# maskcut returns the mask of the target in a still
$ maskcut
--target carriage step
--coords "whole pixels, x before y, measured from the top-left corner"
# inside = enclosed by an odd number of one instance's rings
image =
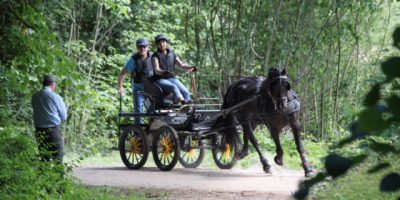
[[[210,127],[206,126],[198,126],[194,125],[193,128],[194,131],[206,131],[210,129]]]

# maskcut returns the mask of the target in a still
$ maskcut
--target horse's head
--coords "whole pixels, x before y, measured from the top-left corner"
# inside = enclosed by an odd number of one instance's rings
[[[274,105],[274,109],[279,111],[283,111],[287,108],[288,100],[288,91],[290,91],[290,84],[287,75],[286,69],[284,67],[283,69],[274,67],[269,70],[267,81],[266,90],[267,93],[271,98]]]

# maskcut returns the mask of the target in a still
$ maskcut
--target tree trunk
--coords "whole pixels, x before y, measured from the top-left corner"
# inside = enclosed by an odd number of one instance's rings
[[[335,10],[337,22],[338,38],[338,46],[337,67],[336,86],[336,93],[334,103],[334,111],[333,128],[335,128],[336,130],[338,119],[338,107],[340,95],[339,96],[340,88],[340,76],[341,70],[340,72],[341,58],[341,43],[340,16],[339,10],[340,4],[340,0],[337,0],[336,2],[337,4]]]

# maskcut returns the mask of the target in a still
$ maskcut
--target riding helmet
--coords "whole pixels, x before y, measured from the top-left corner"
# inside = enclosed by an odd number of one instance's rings
[[[169,43],[170,41],[166,35],[164,34],[160,34],[155,37],[155,42],[157,45],[159,41],[164,40]]]
[[[136,41],[136,46],[148,46],[149,44],[148,40],[145,38],[141,38]]]

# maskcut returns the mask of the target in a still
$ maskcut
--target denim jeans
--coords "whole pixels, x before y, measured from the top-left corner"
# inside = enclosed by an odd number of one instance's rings
[[[133,92],[134,106],[134,112],[137,113],[145,113],[145,99],[144,92],[141,90],[135,90],[134,88]],[[144,118],[142,117],[135,117],[135,124],[144,124]]]
[[[156,83],[160,85],[162,89],[168,91],[172,91],[174,94],[176,99],[177,98],[184,98],[185,102],[189,102],[191,100],[190,98],[190,94],[188,90],[186,88],[176,77],[171,77],[173,78],[161,79],[157,80]]]

